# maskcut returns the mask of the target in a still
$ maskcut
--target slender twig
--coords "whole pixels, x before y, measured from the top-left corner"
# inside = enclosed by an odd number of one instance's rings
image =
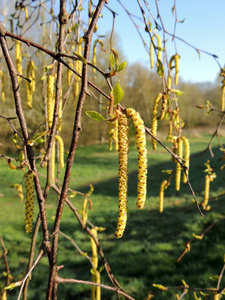
[[[30,41],[18,36],[11,33],[6,30],[4,32],[4,36],[8,36],[12,38],[20,41],[23,43],[27,44],[28,47],[33,47],[44,52],[53,58],[53,59],[58,61],[59,62],[60,62],[79,77],[80,77],[81,79],[82,75],[68,65],[62,58],[63,57],[68,57],[68,56],[67,54],[56,52],[51,51],[31,41]],[[88,80],[88,85],[89,85],[95,89],[100,93],[106,98],[110,100],[110,97],[99,88],[93,83],[89,81]],[[76,55],[75,57],[74,55],[73,58],[73,59],[77,59]],[[72,57],[73,56],[69,56],[70,57]]]
[[[86,253],[82,251],[74,241],[74,240],[67,235],[61,231],[59,231],[59,234],[63,236],[70,241],[77,250],[81,256],[86,257],[84,258],[88,259],[92,266],[93,267],[94,267],[92,258],[86,254]]]
[[[29,271],[28,271],[26,275],[22,281],[22,282],[19,294],[17,298],[17,300],[19,300],[22,294],[23,288],[25,284],[27,279],[30,275],[32,271],[36,266],[43,255],[44,253],[43,246],[44,246],[43,244],[42,248],[39,253],[37,257]]]
[[[192,159],[195,158],[201,155],[207,151],[208,149],[211,155],[211,157],[215,157],[214,156],[212,149],[212,142],[214,138],[217,134],[217,136],[219,135],[219,131],[225,117],[225,112],[222,112],[223,114],[220,119],[217,126],[215,131],[211,137],[208,145],[204,150],[199,153],[195,154],[197,155],[192,156],[191,160]]]
[[[134,300],[136,300],[135,299],[124,292],[120,290],[116,289],[118,288],[108,286],[103,284],[97,283],[91,281],[87,281],[75,279],[65,279],[58,276],[57,278],[57,282],[60,283],[71,283],[84,284],[94,286],[100,286],[102,288],[110,290],[122,295],[127,299]]]
[[[110,267],[108,262],[100,245],[98,240],[92,232],[89,227],[88,227],[84,224],[81,216],[78,212],[78,208],[77,210],[70,201],[66,198],[66,201],[65,201],[68,206],[73,212],[81,226],[81,228],[85,230],[93,239],[97,247],[99,254],[100,255],[106,270],[109,278],[114,286],[116,285],[121,291],[122,289],[120,285],[113,274]],[[59,194],[61,193],[60,189],[54,185],[53,187],[55,191]],[[87,223],[89,223],[88,221],[87,219]],[[92,225],[91,225],[92,227],[94,226]]]
[[[6,273],[7,273],[5,286],[9,285],[10,283],[10,270],[7,258],[6,255],[7,257],[7,252],[8,252],[6,248],[5,247],[2,237],[0,235],[0,242],[3,253],[3,258],[6,269]]]
[[[205,236],[204,235],[216,225],[225,221],[225,218],[222,219],[209,225],[200,235],[201,239]],[[194,242],[192,241],[197,241],[197,239],[193,237],[193,238],[189,240],[189,241],[184,244],[186,245],[190,245],[190,243]],[[177,260],[177,262],[181,260],[181,258],[189,251],[183,251],[183,252],[179,257]]]
[[[148,134],[153,138],[164,148],[172,155],[181,166],[186,176],[187,180],[187,182],[191,191],[196,205],[199,212],[202,217],[204,216],[198,203],[196,198],[195,193],[189,180],[185,165],[183,162],[183,159],[178,156],[175,154],[167,147],[158,139],[152,134],[150,129],[146,127],[145,129]]]
[[[7,117],[6,117],[2,115],[0,115],[0,117],[6,120],[9,124],[13,130],[13,134],[18,134],[16,135],[20,136],[21,139],[24,143],[24,140],[20,133],[19,133],[11,122],[12,118],[13,119],[15,118]]]

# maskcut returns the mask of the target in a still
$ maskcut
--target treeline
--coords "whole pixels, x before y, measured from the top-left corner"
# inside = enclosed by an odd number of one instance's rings
[[[145,122],[146,126],[151,127],[151,118],[153,101],[158,92],[162,92],[162,81],[156,72],[150,71],[148,67],[135,63],[137,64],[129,65],[114,78],[112,78],[112,85],[120,79],[120,84],[124,91],[124,98],[121,104],[125,107],[132,107],[139,111]],[[196,105],[200,105],[205,106],[208,100],[216,109],[219,104],[221,96],[221,90],[218,83],[208,83],[202,84],[185,82],[180,79],[179,84],[176,88],[183,92],[182,96],[178,96],[180,115],[185,124],[183,128],[188,129],[200,127],[209,127],[216,122],[217,114],[208,114],[206,110],[197,108]],[[37,63],[35,72],[36,76],[36,91],[33,96],[33,105],[32,109],[28,108],[26,103],[27,99],[26,92],[26,81],[23,79],[20,85],[22,97],[23,107],[28,121],[29,131],[31,135],[44,131],[46,118],[45,113],[46,81],[47,73],[42,70],[52,62],[39,59],[36,60],[34,55],[34,62]],[[70,139],[73,126],[75,110],[77,99],[75,93],[74,86],[68,87],[68,71],[64,68],[63,85],[63,97],[70,90],[69,98],[67,98],[64,112],[62,134],[66,148]],[[108,124],[105,122],[99,122],[91,120],[85,114],[83,115],[84,129],[80,137],[80,145],[99,142],[106,142],[108,138]],[[10,79],[3,64],[0,67],[4,74],[5,103],[1,101],[0,114],[6,117],[13,117],[17,115],[13,104],[13,95],[11,89]],[[85,110],[93,110],[99,112],[107,118],[107,111],[108,101],[100,94],[92,88],[89,88],[88,95],[85,104]],[[5,119],[0,118],[0,153],[4,153],[9,150],[13,152],[17,149],[13,144],[13,130]],[[97,65],[106,73],[109,69],[109,53],[98,50]],[[90,67],[90,80],[108,94],[109,89],[105,81],[100,74],[92,74],[92,70]],[[168,122],[163,120],[159,124],[159,132],[166,133]],[[29,60],[25,55],[23,62],[24,75],[26,76],[26,67]],[[19,123],[16,119],[11,121],[20,133]],[[122,55],[120,55],[120,61],[124,61],[123,60]],[[44,145],[38,145],[39,148]],[[42,65],[39,64],[42,60]],[[74,111],[74,115],[71,111]]]

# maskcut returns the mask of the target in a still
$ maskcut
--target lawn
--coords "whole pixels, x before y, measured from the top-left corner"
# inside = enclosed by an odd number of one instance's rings
[[[199,235],[212,223],[223,219],[225,206],[223,196],[213,199],[223,191],[224,185],[224,172],[218,171],[216,179],[210,185],[210,202],[211,210],[204,213],[204,218],[201,217],[194,203],[190,189],[186,184],[182,184],[179,192],[175,191],[175,183],[173,177],[170,185],[165,192],[164,212],[160,214],[158,208],[160,183],[170,176],[162,170],[174,169],[175,165],[170,156],[160,145],[155,153],[151,149],[149,140],[148,153],[149,164],[148,173],[148,194],[145,208],[139,211],[136,207],[137,164],[137,153],[135,145],[131,145],[129,153],[128,221],[125,233],[121,239],[117,240],[114,235],[117,221],[118,201],[117,181],[118,163],[116,151],[109,152],[107,145],[95,145],[77,148],[77,151],[70,183],[70,188],[83,192],[88,192],[90,183],[94,186],[94,191],[91,196],[92,208],[89,212],[89,219],[92,224],[107,228],[104,232],[99,233],[100,244],[111,267],[113,273],[125,291],[136,299],[145,299],[151,289],[155,294],[154,299],[175,299],[176,293],[182,294],[181,290],[170,289],[162,292],[152,286],[153,282],[168,287],[174,287],[182,285],[181,281],[183,278],[190,287],[201,288],[216,288],[217,281],[213,281],[216,275],[220,274],[224,262],[225,244],[224,223],[222,222],[209,230],[202,240],[196,240],[191,243],[191,250],[177,263],[177,259],[184,250],[184,243],[192,239],[193,233]],[[22,171],[12,171],[8,169],[7,162],[1,158],[0,165],[1,195],[0,224],[0,233],[8,250],[7,256],[11,272],[15,281],[21,279],[26,268],[31,235],[24,232],[24,203],[20,203],[16,190],[12,185],[21,181],[23,177]],[[85,256],[81,256],[69,240],[60,235],[58,264],[64,266],[59,272],[60,276],[87,280],[91,280],[90,265]],[[70,236],[81,249],[91,255],[90,240],[89,236],[81,229],[69,208],[65,207],[61,225],[61,231]],[[203,199],[204,195],[205,162],[210,159],[209,150],[203,154],[191,160],[190,169],[190,181],[200,203]],[[43,299],[47,283],[48,269],[47,257],[44,257],[33,273],[28,300]],[[91,288],[83,285],[68,285],[59,286],[59,299],[91,299]],[[210,137],[206,135],[200,138],[191,138],[191,150],[192,156],[206,148]],[[46,206],[50,229],[53,224],[55,210],[56,196],[52,190]],[[218,170],[223,165],[223,161],[217,161],[223,154],[215,148],[219,145],[215,143],[213,147],[215,157],[211,161],[211,168]],[[82,207],[83,196],[76,195],[71,201],[80,211]],[[117,299],[113,293],[102,289],[102,299]],[[110,284],[104,269],[101,274],[103,284]],[[9,299],[15,300],[19,289],[9,292]],[[183,299],[194,299],[193,292],[189,291]],[[0,272],[4,272],[4,265],[1,259]],[[40,232],[38,241],[42,241]],[[225,283],[222,278],[221,288]],[[1,275],[0,282],[5,279]],[[46,171],[40,169],[40,174]],[[37,205],[34,212],[37,213]]]

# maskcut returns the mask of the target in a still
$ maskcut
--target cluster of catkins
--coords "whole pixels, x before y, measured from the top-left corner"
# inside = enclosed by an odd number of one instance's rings
[[[139,154],[138,155],[138,172],[137,195],[137,205],[140,210],[144,207],[146,196],[147,174],[147,156],[146,139],[145,128],[144,123],[139,114],[132,108],[126,109],[126,114],[122,114],[120,113],[118,121],[118,139],[119,167],[119,213],[116,231],[115,234],[116,238],[121,238],[125,229],[126,225],[127,217],[127,198],[128,176],[128,163],[129,141],[129,117],[132,121],[136,131],[136,143]]]

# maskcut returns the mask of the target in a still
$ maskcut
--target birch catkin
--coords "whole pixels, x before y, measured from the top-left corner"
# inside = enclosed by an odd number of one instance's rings
[[[181,172],[182,168],[180,163],[178,161],[176,164],[176,175],[175,182],[176,190],[179,191],[180,189]],[[178,149],[177,154],[181,159],[183,156],[183,142],[182,138],[179,138],[178,141]]]
[[[187,179],[189,172],[190,156],[190,146],[189,141],[186,137],[182,137],[182,139],[184,143],[184,149],[185,149],[184,153],[184,157],[185,161],[184,163],[185,171],[183,175],[183,182],[186,183],[187,183]]]
[[[55,135],[55,139],[58,141],[59,145],[59,160],[61,169],[65,168],[64,167],[64,143],[62,139],[59,135]]]
[[[5,97],[4,82],[4,76],[2,71],[0,70],[1,85],[1,98],[2,102],[5,102]]]
[[[16,41],[15,52],[16,50],[16,67],[19,74],[22,75],[22,56],[21,45],[19,41]],[[22,82],[21,81],[21,77],[18,77],[18,83]]]
[[[133,122],[136,132],[136,145],[139,153],[138,158],[138,170],[137,199],[137,205],[139,209],[142,209],[144,206],[146,198],[147,182],[147,155],[146,140],[146,136],[144,123],[138,112],[137,112],[132,108],[127,108],[126,111],[127,116],[130,117]]]
[[[156,137],[157,133],[157,120],[158,104],[159,102],[162,97],[162,95],[163,94],[159,93],[154,100],[153,106],[152,117],[152,126],[151,130],[152,134]],[[152,146],[153,150],[156,150],[157,146],[157,144],[156,140],[152,137]]]
[[[52,126],[53,119],[54,107],[54,89],[55,79],[55,75],[50,75],[48,76],[47,93],[47,119],[49,127],[50,129]]]
[[[150,50],[150,64],[152,69],[154,66],[154,47],[153,42],[154,44],[154,40],[155,36],[157,38],[157,42],[158,44],[156,48],[158,48],[157,57],[157,62],[156,64],[158,68],[159,64],[159,61],[161,61],[161,49],[162,45],[160,36],[156,34],[154,35],[153,35],[151,39]]]
[[[92,281],[98,283],[100,283],[100,272],[97,270],[98,264],[97,247],[93,238],[91,237],[92,258],[93,266]],[[101,290],[99,286],[92,286],[92,299],[95,300],[100,300],[101,298]],[[94,236],[97,237],[97,230],[96,228],[92,228],[91,230]]]
[[[175,79],[174,80],[176,86],[178,84],[178,80],[179,66],[179,59],[180,57],[177,53],[174,58],[175,64]]]
[[[26,233],[31,232],[32,232],[33,213],[34,205],[34,197],[33,178],[33,173],[30,171],[28,171],[25,175],[25,186],[26,190],[25,203],[25,229]]]
[[[165,180],[161,183],[160,189],[159,202],[159,212],[161,213],[163,212],[164,200],[164,191],[168,186],[168,182],[169,181]]]
[[[221,111],[224,111],[225,109],[225,79],[223,79],[222,84],[223,84],[222,87],[221,102]]]
[[[119,180],[118,184],[119,204],[119,212],[117,226],[115,233],[116,238],[121,238],[124,232],[126,226],[127,216],[127,198],[128,176],[128,151],[129,151],[128,147],[129,143],[128,139],[129,133],[129,124],[128,119],[126,115],[120,115],[118,121],[118,140],[119,168],[118,176]]]

